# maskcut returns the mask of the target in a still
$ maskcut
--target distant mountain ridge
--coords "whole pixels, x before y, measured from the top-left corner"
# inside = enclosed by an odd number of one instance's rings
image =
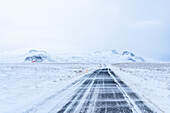
[[[125,52],[119,54],[116,50],[103,50],[101,51],[95,51],[88,54],[78,55],[77,55],[59,56],[61,57],[57,56],[56,58],[58,63],[59,62],[83,62],[87,63],[85,62],[92,63],[111,63],[128,62],[145,62],[145,60],[141,57],[136,56],[135,54],[127,51],[123,51]]]
[[[94,54],[91,55],[97,57],[101,58],[99,57],[105,58],[111,61],[115,60],[113,61],[118,62],[145,62],[145,60],[141,57],[137,56],[133,53],[128,51],[125,51],[121,54],[120,54],[115,50],[108,50],[104,51],[99,52],[98,50],[97,54],[95,51]]]
[[[125,51],[121,54],[128,57],[128,60],[130,60],[134,62],[145,62],[145,60],[141,57],[139,57],[132,53],[128,51]]]
[[[124,52],[120,54],[115,50],[110,50],[96,51],[88,54],[82,55],[76,55],[60,56],[61,57],[57,56],[53,59],[48,55],[46,51],[42,50],[30,50],[29,52],[25,54],[25,62],[73,62],[80,63],[78,62],[93,63],[106,63],[123,62],[145,62],[145,60],[141,57],[136,56],[134,53],[128,51],[124,51]]]

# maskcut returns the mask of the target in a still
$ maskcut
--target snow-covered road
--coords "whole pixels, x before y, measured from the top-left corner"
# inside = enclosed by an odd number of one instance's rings
[[[146,113],[151,113],[156,110],[152,105],[139,97],[142,97],[140,93],[133,89],[134,90],[129,89],[134,87],[128,84],[130,80],[135,81],[134,77],[128,76],[124,78],[120,78],[125,75],[117,72],[116,68],[112,68],[114,72],[107,68],[103,69],[97,69],[102,65],[94,64],[79,64],[74,64],[1,64],[0,67],[0,113],[63,113],[78,113],[82,112],[89,113],[98,113],[102,112],[119,113],[139,112]],[[142,90],[147,89],[138,87],[138,89]],[[139,93],[139,96],[135,93],[133,91]],[[127,86],[124,82],[126,82],[130,87]],[[138,85],[140,87],[140,81]],[[115,76],[114,71],[116,74]]]
[[[133,113],[131,112],[138,113],[153,113],[154,111],[150,108],[138,97],[136,93],[135,93],[122,81],[115,75],[113,71],[107,68],[103,69],[99,69],[90,74],[88,74],[76,81],[70,85],[64,90],[61,92],[57,94],[60,95],[60,98],[56,98],[56,100],[52,100],[58,103],[56,103],[52,102],[48,103],[48,107],[50,103],[53,106],[49,111],[45,111],[45,112],[54,113]],[[40,113],[44,112],[44,108],[47,105],[43,104],[45,105],[39,106],[38,110],[34,111],[26,111],[29,112],[42,112]]]

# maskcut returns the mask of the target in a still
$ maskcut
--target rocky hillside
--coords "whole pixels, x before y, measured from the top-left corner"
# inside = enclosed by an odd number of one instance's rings
[[[30,62],[54,62],[54,60],[48,55],[46,51],[42,50],[30,50],[29,52],[25,54],[25,60],[23,61]]]

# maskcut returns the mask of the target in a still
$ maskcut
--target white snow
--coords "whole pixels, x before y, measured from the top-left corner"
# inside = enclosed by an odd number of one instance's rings
[[[134,62],[132,61],[139,62],[144,62],[141,57],[135,56],[131,56],[128,54],[129,55],[124,55],[120,53],[116,53],[118,52],[114,50],[102,50],[100,51],[90,52],[89,54],[85,54],[71,55],[67,54],[61,55],[57,55],[56,58],[56,62],[74,62],[81,63],[79,62],[90,63],[102,63],[104,64],[124,62]]]
[[[115,73],[128,85],[144,100],[151,105],[156,109],[161,112],[168,113],[170,110],[170,68],[170,64],[168,63],[120,63],[116,64],[113,64],[110,66]]]
[[[39,63],[33,64],[26,64],[22,63],[20,64],[0,64],[0,113],[21,113],[33,108],[39,103],[40,103],[48,97],[52,95],[56,94],[56,92],[61,90],[67,86],[69,84],[86,74],[87,69],[89,73],[92,70],[96,69],[100,65],[96,64],[76,64],[78,63],[70,64],[64,64],[66,63],[60,64],[37,64]],[[61,97],[57,97],[58,99]]]
[[[130,52],[126,51],[126,52],[130,54],[125,54],[119,53],[115,50],[103,50],[92,52],[91,52],[88,54],[83,53],[81,54],[61,54],[51,55],[47,52],[43,50],[31,50],[27,52],[18,52],[0,53],[0,63],[20,63],[24,62],[25,58],[33,56],[40,56],[43,58],[43,62],[46,63],[50,62],[59,63],[79,63],[111,63],[128,62],[144,62],[142,58],[137,56]],[[134,56],[130,55],[133,54]]]
[[[144,100],[148,103],[153,107],[161,112],[169,112],[170,110],[170,63],[119,63],[122,62],[128,62],[129,55],[122,55],[114,51],[98,51],[90,54],[84,55],[63,55],[59,55],[55,57],[55,61],[60,63],[24,63],[25,55],[23,54],[8,54],[8,53],[0,55],[0,62],[6,62],[0,64],[0,113],[20,113],[35,109],[38,105],[43,103],[43,111],[50,109],[52,109],[50,105],[54,103],[52,100],[59,99],[58,102],[59,103],[57,107],[61,105],[62,107],[62,99],[66,97],[62,96],[63,98],[59,98],[64,94],[56,95],[58,91],[60,91],[68,85],[78,79],[92,70],[99,68],[101,68],[100,65],[103,64],[104,68],[108,64],[113,64],[108,66],[131,88]],[[49,97],[54,97],[49,101],[47,107],[44,103]],[[73,90],[69,92],[74,92]]]

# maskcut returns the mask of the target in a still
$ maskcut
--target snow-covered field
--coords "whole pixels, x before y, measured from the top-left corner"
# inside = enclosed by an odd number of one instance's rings
[[[155,108],[159,111],[163,113],[169,113],[170,111],[170,63],[120,63],[116,64],[112,64],[111,69],[128,85],[143,99],[148,102]]]
[[[25,112],[34,111],[39,104],[43,107],[46,106],[45,101],[52,100],[58,101],[59,103],[63,99],[59,97],[58,92],[73,82],[77,80],[82,77],[89,72],[98,68],[101,68],[99,64],[71,63],[34,63],[36,64],[30,63],[15,63],[11,64],[0,64],[0,113],[21,113]],[[149,104],[156,109],[161,112],[168,113],[170,110],[169,106],[170,106],[170,63],[117,63],[110,66],[108,65],[117,75],[147,103],[151,103]],[[48,103],[50,108],[52,101]],[[54,99],[61,99],[60,101]],[[46,108],[42,109],[45,110]]]
[[[65,63],[61,64],[42,64],[34,63],[36,64],[28,63],[21,63],[19,64],[0,64],[0,113],[20,113],[28,111],[29,109],[33,109],[37,104],[43,102],[47,97],[54,96],[58,93],[57,92],[61,90],[69,84],[86,74],[86,73],[96,69],[97,67],[98,69],[100,65],[96,64],[82,64],[78,63],[68,64]]]

